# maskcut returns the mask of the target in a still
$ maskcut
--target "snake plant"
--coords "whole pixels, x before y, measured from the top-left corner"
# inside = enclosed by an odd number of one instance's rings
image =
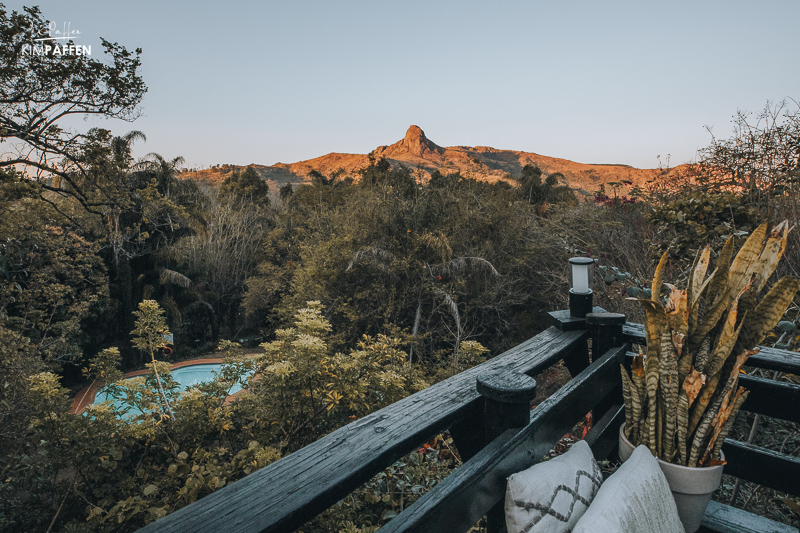
[[[770,230],[765,222],[754,231],[734,257],[733,237],[729,238],[720,252],[713,272],[708,274],[711,256],[709,246],[697,253],[684,290],[663,281],[667,253],[663,255],[656,269],[650,299],[639,299],[645,310],[646,353],[634,357],[630,373],[621,368],[625,410],[625,436],[635,445],[644,444],[661,460],[691,467],[720,464],[720,449],[748,392],[738,384],[740,369],[750,355],[758,352],[757,346],[782,317],[800,287],[800,280],[789,276],[779,279],[763,297],[759,296],[776,267],[787,245],[788,223],[784,222]],[[664,299],[660,297],[662,290],[669,293]]]

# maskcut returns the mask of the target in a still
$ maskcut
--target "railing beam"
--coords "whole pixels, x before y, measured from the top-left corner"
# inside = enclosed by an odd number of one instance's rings
[[[477,376],[501,368],[526,374],[533,374],[550,367],[581,343],[586,344],[587,331],[561,331],[555,328],[549,328],[531,339],[484,363],[397,402],[335,431],[300,450],[179,510],[141,529],[147,533],[170,531],[217,532],[291,532],[350,493],[378,472],[418,446],[459,422],[471,418],[482,402],[475,386]]]

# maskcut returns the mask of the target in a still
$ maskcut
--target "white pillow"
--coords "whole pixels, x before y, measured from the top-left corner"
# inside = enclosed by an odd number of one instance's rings
[[[676,505],[665,477],[657,462],[646,446],[640,445],[613,475],[608,478],[600,489],[588,510],[583,515],[573,529],[573,533],[633,533],[637,532],[660,533],[685,533],[679,517]]]
[[[505,502],[505,514],[508,533],[532,533],[536,532],[559,533],[567,533],[572,530],[580,517],[587,509],[602,483],[602,475],[595,461],[590,448],[585,441],[579,441],[565,454],[533,466],[508,478]]]

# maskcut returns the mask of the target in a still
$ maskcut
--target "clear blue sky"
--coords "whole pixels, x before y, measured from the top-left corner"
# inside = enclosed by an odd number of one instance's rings
[[[135,149],[139,155],[154,151],[168,158],[183,155],[188,166],[207,167],[221,162],[234,164],[292,162],[335,152],[363,153],[401,139],[410,124],[420,125],[431,140],[443,146],[482,145],[533,152],[588,163],[623,163],[650,169],[670,153],[672,165],[688,161],[711,139],[704,127],[709,125],[719,138],[729,135],[731,117],[739,110],[759,111],[768,100],[800,99],[800,3],[796,0],[728,1],[522,1],[498,3],[459,1],[241,1],[65,1],[38,2],[46,18],[83,32],[79,44],[91,44],[94,58],[100,54],[99,36],[143,51],[143,76],[149,90],[142,104],[143,116],[133,123],[87,122],[122,134],[134,128],[143,131],[149,140]],[[30,3],[6,2],[7,9],[18,9]]]

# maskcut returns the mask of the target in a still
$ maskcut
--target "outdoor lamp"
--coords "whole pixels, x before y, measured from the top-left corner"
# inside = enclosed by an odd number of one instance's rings
[[[585,318],[588,313],[592,312],[593,302],[593,270],[594,260],[586,257],[574,257],[569,259],[571,267],[571,286],[569,296],[569,305],[570,313],[573,317],[580,318]]]

